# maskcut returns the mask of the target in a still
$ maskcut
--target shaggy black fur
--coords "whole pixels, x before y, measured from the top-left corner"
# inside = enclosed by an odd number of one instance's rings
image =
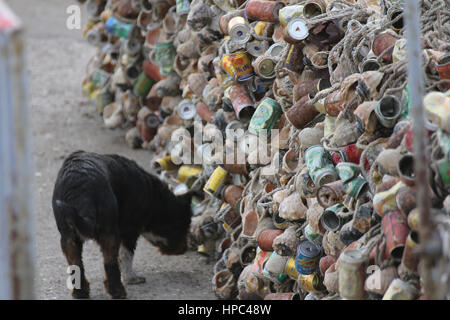
[[[93,239],[100,245],[104,258],[104,266],[106,275],[105,288],[113,298],[126,298],[126,292],[122,283],[118,259],[120,244],[133,253],[136,247],[137,240],[142,233],[150,233],[158,237],[153,237],[152,243],[158,247],[163,254],[183,254],[187,249],[187,236],[191,220],[191,193],[177,197],[158,178],[146,172],[133,161],[117,155],[103,155],[78,151],[71,154],[64,162],[56,180],[52,202],[54,214],[61,237],[61,247],[69,264],[79,266],[81,271],[81,288],[73,290],[72,295],[76,298],[89,298],[89,284],[85,277],[82,259],[82,247],[85,239]]]

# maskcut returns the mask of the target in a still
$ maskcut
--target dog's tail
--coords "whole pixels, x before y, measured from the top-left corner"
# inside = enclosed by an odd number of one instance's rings
[[[76,208],[60,200],[56,200],[55,205],[56,209],[61,213],[63,218],[68,225],[72,228],[76,230],[83,236],[89,238],[93,238],[95,234],[95,224],[82,217],[78,212]]]

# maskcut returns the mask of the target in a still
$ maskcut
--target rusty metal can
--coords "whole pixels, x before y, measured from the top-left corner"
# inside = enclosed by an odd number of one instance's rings
[[[279,21],[279,10],[285,6],[283,2],[274,1],[254,0],[250,0],[247,4],[245,10],[246,16],[249,20],[262,21],[276,23]]]
[[[326,184],[320,187],[317,192],[317,201],[323,208],[327,208],[332,206],[343,201],[345,196],[345,188],[343,182],[340,180],[338,180],[333,182]]]
[[[439,63],[436,67],[436,69],[439,75],[441,80],[446,80],[450,79],[450,54],[448,53],[446,54],[440,58]],[[450,90],[450,83],[447,83],[444,87],[448,90]]]
[[[375,37],[375,38],[372,44],[372,49],[374,53],[377,57],[381,55],[383,52],[389,48],[391,48],[383,55],[382,60],[386,63],[392,63],[393,61],[393,54],[394,46],[398,38],[389,32],[384,32]]]
[[[416,251],[419,246],[419,236],[417,232],[411,231],[408,236],[406,240],[405,247],[402,258],[401,264],[406,271],[410,273],[417,273],[419,261],[420,261],[420,256]]]
[[[283,230],[275,229],[267,229],[263,231],[258,235],[258,239],[257,239],[259,247],[263,250],[268,251],[273,251],[273,242],[275,238],[283,233]]]
[[[383,217],[382,221],[382,225],[384,233],[386,240],[386,249],[394,260],[400,261],[402,257],[405,246],[406,240],[410,231],[407,222],[406,217],[399,211],[390,211]]]
[[[212,123],[213,118],[214,114],[203,101],[199,101],[196,106],[196,112],[200,117],[203,120],[207,122]]]
[[[331,93],[325,98],[324,104],[326,111],[328,115],[334,117],[338,116],[343,109],[344,107],[344,102],[341,97],[340,91],[336,91]]]
[[[318,92],[330,87],[330,81],[327,79],[313,79],[315,80],[311,80],[303,81],[298,83],[294,86],[293,91],[294,100],[297,101],[304,97],[309,95],[313,97]]]
[[[322,252],[322,248],[307,240],[301,242],[297,248],[297,253],[295,259],[295,267],[298,273],[301,274],[306,275],[315,273],[318,269],[320,257]]]
[[[363,299],[365,295],[364,286],[366,275],[366,269],[368,262],[368,258],[362,251],[355,249],[347,249],[342,252],[339,258],[340,263],[339,266],[338,280],[339,288],[339,293],[342,298],[349,300],[356,300]]]
[[[371,204],[366,204],[358,207],[354,215],[354,217],[352,223],[352,230],[355,230],[362,234],[366,233],[370,228],[371,227],[371,223],[373,207]]]
[[[316,109],[312,103],[311,105],[310,100],[308,96],[304,96],[303,98],[299,100],[285,113],[286,117],[293,126],[298,129],[302,129],[306,127],[319,113]]]
[[[297,44],[291,44],[288,51],[285,62],[285,67],[289,70],[301,74],[305,67],[303,63],[303,55],[302,48],[300,44],[296,43]]]
[[[225,72],[233,78],[237,82],[244,82],[252,78],[254,75],[253,69],[250,60],[248,56],[245,52],[238,52],[231,54],[227,54],[222,57],[221,65]]]
[[[233,86],[229,87],[228,92],[233,108],[238,119],[250,119],[253,114],[255,110],[253,102],[248,94],[246,86],[238,84]]]

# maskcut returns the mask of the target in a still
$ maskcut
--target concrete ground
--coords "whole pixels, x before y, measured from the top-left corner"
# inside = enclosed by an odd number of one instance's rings
[[[96,107],[81,94],[81,83],[85,75],[86,65],[96,51],[83,40],[80,30],[69,30],[66,26],[66,21],[69,16],[66,11],[69,6],[78,3],[73,0],[5,0],[24,22],[27,32],[27,52],[31,100],[30,104],[33,152],[35,172],[34,183],[34,198],[36,217],[36,289],[38,299],[71,299],[70,290],[66,288],[67,265],[59,245],[59,237],[51,207],[51,199],[55,178],[64,158],[72,152],[80,149],[102,153],[113,153],[132,158],[145,168],[150,168],[151,154],[143,150],[138,151],[129,149],[124,140],[125,130],[109,130],[104,128],[102,120],[96,112]],[[134,264],[137,274],[146,277],[147,282],[141,285],[127,286],[128,298],[136,299],[215,299],[211,286],[213,264],[203,260],[196,251],[180,256],[161,256],[158,251],[147,242],[141,239],[138,244]],[[91,284],[91,299],[108,299],[102,285],[104,276],[102,257],[96,243],[90,242],[85,245],[84,259],[87,276]],[[82,27],[86,22],[87,16],[82,6]]]

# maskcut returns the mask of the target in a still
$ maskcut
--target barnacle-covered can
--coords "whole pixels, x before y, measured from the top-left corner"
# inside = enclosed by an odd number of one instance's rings
[[[395,125],[402,112],[401,105],[399,99],[394,96],[386,95],[379,101],[375,108],[375,114],[382,125],[387,128],[393,128]]]
[[[284,29],[283,38],[285,41],[292,44],[297,43],[305,39],[309,36],[309,32],[306,21],[302,18],[293,18],[287,25]]]
[[[209,178],[204,187],[203,190],[209,194],[213,196],[220,193],[222,191],[221,188],[223,186],[227,176],[227,171],[221,167],[219,165],[214,171]]]
[[[273,57],[279,57],[279,56],[282,52],[284,48],[284,44],[280,43],[274,43],[267,49],[266,54],[267,54]]]
[[[266,54],[263,54],[254,60],[252,64],[255,72],[257,75],[264,79],[271,79],[275,77],[275,66],[276,64],[272,57]]]
[[[325,184],[338,180],[338,175],[334,167],[332,162],[331,157],[324,147],[320,145],[316,145],[311,147],[306,150],[305,155],[305,162],[309,170],[309,173],[317,188]]]
[[[298,5],[291,5],[283,7],[279,12],[279,18],[280,24],[284,27],[286,27],[291,20],[295,18],[302,17],[303,15],[303,5],[302,5],[296,4]]]
[[[249,41],[246,46],[247,52],[254,57],[258,57],[262,55],[267,51],[268,47],[267,41],[252,40],[254,41]]]
[[[221,63],[222,67],[226,73],[232,77],[236,82],[244,82],[252,78],[254,75],[253,69],[250,60],[248,56],[245,52],[237,52],[232,54],[225,54],[222,58]]]
[[[405,247],[402,258],[401,264],[406,271],[410,273],[417,273],[418,266],[420,259],[420,257],[416,250],[418,249],[419,245],[419,236],[417,232],[411,231],[408,236],[406,240]]]
[[[246,43],[248,42],[251,36],[250,29],[251,31],[250,26],[249,26],[244,18],[240,16],[239,16],[232,18],[228,23],[228,28],[227,26],[228,33],[230,37],[233,42],[241,44]]]
[[[194,118],[197,113],[196,109],[196,105],[190,100],[188,99],[184,99],[178,104],[177,109],[177,113],[180,117],[181,118],[185,120],[190,120]]]
[[[322,252],[322,248],[307,240],[303,240],[297,248],[297,254],[295,258],[295,267],[298,273],[301,274],[306,275],[315,273],[318,269],[320,257]]]
[[[364,286],[366,275],[366,269],[368,262],[368,258],[362,251],[355,249],[347,249],[342,252],[339,258],[340,261],[338,277],[339,293],[342,298],[350,300],[358,300],[363,299],[365,295]]]
[[[248,129],[250,133],[256,134],[260,133],[270,135],[270,131],[275,125],[282,113],[281,105],[273,99],[269,98],[265,98],[259,105],[252,117]]]

